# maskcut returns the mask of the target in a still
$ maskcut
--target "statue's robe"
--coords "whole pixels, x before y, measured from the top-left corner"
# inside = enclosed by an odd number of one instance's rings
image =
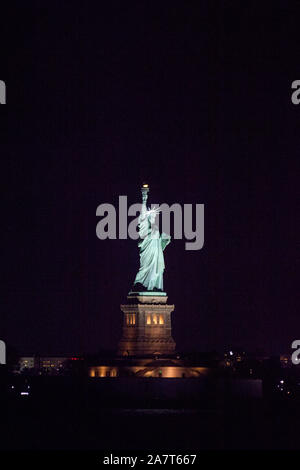
[[[134,284],[142,284],[148,291],[152,291],[154,289],[163,290],[163,274],[165,266],[164,261],[163,251],[170,242],[171,237],[164,233],[160,234],[157,225],[152,225],[147,215],[140,218],[139,225],[139,230],[140,238],[138,244],[140,255],[140,267],[135,279]]]

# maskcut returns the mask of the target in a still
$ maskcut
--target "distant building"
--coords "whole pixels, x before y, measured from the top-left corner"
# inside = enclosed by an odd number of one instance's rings
[[[31,372],[49,373],[49,372],[54,374],[62,371],[65,367],[68,361],[73,358],[65,357],[53,357],[49,356],[45,357],[35,356],[23,356],[25,357],[20,357],[19,362],[19,366],[18,371],[21,373],[27,370]]]
[[[36,358],[33,356],[26,356],[24,357],[20,357],[18,365],[19,365],[19,371],[22,372],[27,369],[35,369],[36,367]]]
[[[281,366],[285,368],[287,367],[291,367],[292,365],[291,354],[281,354],[280,356],[280,360]]]

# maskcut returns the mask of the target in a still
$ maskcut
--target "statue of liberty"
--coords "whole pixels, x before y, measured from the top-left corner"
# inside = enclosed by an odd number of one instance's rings
[[[171,237],[164,233],[160,234],[157,225],[154,224],[156,215],[159,211],[159,208],[147,209],[146,203],[148,198],[149,187],[146,183],[142,187],[142,204],[138,227],[139,235],[139,239],[138,243],[140,259],[140,267],[135,279],[132,291],[163,291],[163,274],[165,266],[163,252],[166,246],[170,243]]]

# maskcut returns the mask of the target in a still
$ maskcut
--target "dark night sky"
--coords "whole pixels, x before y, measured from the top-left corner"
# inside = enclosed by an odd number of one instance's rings
[[[296,299],[298,290],[296,257],[298,207],[300,106],[291,103],[291,82],[299,78],[299,23],[300,1],[149,2],[141,1],[81,2],[70,1],[34,2],[12,2],[2,19],[1,79],[7,81],[7,105],[1,107],[1,264],[0,337],[23,353],[60,354],[88,352],[115,348],[121,332],[120,303],[124,303],[138,267],[138,249],[132,240],[98,240],[95,235],[97,206],[104,202],[117,203],[119,195],[128,195],[129,203],[139,202],[139,184],[146,179],[151,187],[149,203],[205,203],[205,247],[199,251],[185,251],[183,241],[174,240],[165,251],[165,288],[176,307],[173,317],[173,334],[179,350],[221,350],[231,345],[253,351],[259,348],[273,354],[290,350],[291,342],[300,336]]]

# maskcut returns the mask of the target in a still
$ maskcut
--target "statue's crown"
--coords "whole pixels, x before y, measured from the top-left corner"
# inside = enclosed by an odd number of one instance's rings
[[[162,210],[158,207],[153,207],[152,209],[148,207],[147,212],[147,214],[157,214]]]

